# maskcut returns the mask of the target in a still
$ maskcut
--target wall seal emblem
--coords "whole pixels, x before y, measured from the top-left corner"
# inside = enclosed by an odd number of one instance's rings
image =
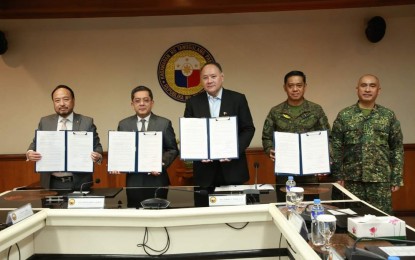
[[[204,47],[198,44],[190,42],[182,42],[171,47],[164,53],[159,62],[157,71],[159,84],[165,93],[173,99],[180,102],[184,102],[191,97],[203,91],[203,88],[200,81],[200,69],[206,62],[214,62],[215,60],[211,53]]]

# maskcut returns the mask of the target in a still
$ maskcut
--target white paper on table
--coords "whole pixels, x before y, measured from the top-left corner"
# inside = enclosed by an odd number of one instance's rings
[[[158,172],[162,172],[162,151],[163,149],[162,144],[163,136],[161,131],[156,132],[154,131],[149,131],[145,132],[138,132],[138,167],[137,172],[151,172],[153,171]]]
[[[357,215],[357,213],[349,208],[345,208],[347,209],[337,209],[338,212],[342,212],[349,215]]]
[[[135,162],[136,150],[136,132],[109,131],[108,136],[108,171],[133,172],[135,171],[135,167],[136,161]]]
[[[380,249],[390,256],[400,256],[398,257],[407,256],[414,256],[415,254],[415,246],[392,246],[388,247],[379,247]]]
[[[251,185],[230,185],[215,187],[215,192],[238,192],[250,189],[256,190],[255,189],[262,191],[266,191],[266,190],[270,191],[275,190],[272,184],[256,184],[258,185],[253,184]]]
[[[327,131],[315,131],[301,134],[301,148],[302,168],[302,172],[304,175],[309,174],[330,173],[329,151],[328,140],[328,135]]]
[[[207,122],[206,118],[180,118],[180,151],[181,159],[186,160],[201,160],[209,158],[208,149],[208,143]]]
[[[301,171],[300,166],[300,150],[299,135],[295,133],[278,132],[274,132],[275,152],[275,167],[274,172],[277,173],[300,175]]]
[[[210,159],[230,159],[239,157],[238,148],[238,138],[237,119],[234,115],[233,117],[227,117],[209,118],[209,135],[210,155]]]
[[[36,151],[40,153],[42,157],[41,160],[36,162],[36,171],[39,172],[65,171],[65,131],[36,131]]]
[[[91,153],[93,150],[93,132],[79,131],[67,131],[67,171],[74,172],[93,172],[93,162],[91,157]]]

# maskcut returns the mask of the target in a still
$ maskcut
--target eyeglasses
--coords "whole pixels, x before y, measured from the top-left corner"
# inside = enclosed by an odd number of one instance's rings
[[[133,102],[135,104],[139,104],[141,103],[148,104],[152,101],[151,98],[144,98],[140,99],[142,98],[136,98],[138,99],[134,99]]]
[[[297,83],[299,84],[286,84],[287,88],[291,89],[298,88],[296,89],[301,89],[305,87],[306,86],[302,83]]]

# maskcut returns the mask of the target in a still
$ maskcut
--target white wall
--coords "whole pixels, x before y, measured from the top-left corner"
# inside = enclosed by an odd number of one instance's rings
[[[263,13],[121,18],[12,20],[0,20],[0,29],[6,33],[9,44],[9,51],[0,57],[0,154],[24,153],[32,138],[40,117],[54,112],[49,92],[59,84],[68,84],[76,93],[76,112],[94,117],[105,151],[107,147],[107,131],[116,129],[119,120],[133,114],[130,105],[130,92],[133,87],[142,84],[152,88],[155,96],[154,112],[171,119],[177,135],[179,131],[178,118],[183,115],[184,104],[173,100],[164,93],[157,80],[157,65],[164,52],[176,43],[187,41],[195,42],[207,48],[222,65],[225,73],[225,87],[247,94],[257,131],[250,147],[261,147],[261,135],[264,118],[271,107],[285,100],[286,96],[282,89],[283,77],[290,70],[303,70],[308,76],[307,98],[322,105],[328,115],[331,125],[339,110],[356,102],[355,86],[359,77],[366,72],[379,75],[382,87],[379,103],[393,109],[401,121],[405,143],[415,143],[413,112],[415,96],[415,50],[415,5],[393,7]],[[364,36],[367,19],[380,14],[387,21],[387,31],[384,39],[376,44],[370,43]]]

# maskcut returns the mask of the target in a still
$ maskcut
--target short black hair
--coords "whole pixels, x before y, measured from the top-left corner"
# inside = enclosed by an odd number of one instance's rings
[[[201,68],[201,72],[207,65],[213,65],[217,67],[220,71],[221,72],[223,72],[222,69],[221,65],[217,62],[213,61],[212,62],[208,62],[204,64]]]
[[[57,90],[62,88],[66,89],[70,92],[73,99],[75,99],[74,91],[69,87],[65,85],[59,85],[52,91],[51,96],[51,97],[53,101],[53,96],[56,91]]]
[[[291,71],[285,75],[284,80],[284,84],[286,84],[288,79],[289,78],[293,76],[299,76],[303,78],[304,83],[306,83],[306,75],[301,71]]]
[[[137,92],[142,91],[146,91],[148,92],[151,99],[152,101],[153,99],[153,94],[150,88],[149,88],[145,86],[138,86],[134,88],[131,92],[131,100],[135,99],[134,98],[134,94]]]

